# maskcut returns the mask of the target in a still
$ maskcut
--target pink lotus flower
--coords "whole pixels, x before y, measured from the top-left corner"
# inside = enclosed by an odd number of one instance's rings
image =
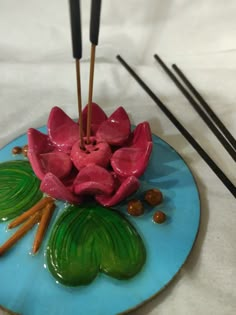
[[[131,133],[131,126],[129,118],[125,110],[121,106],[108,118],[104,112],[97,104],[93,103],[92,108],[91,134],[90,143],[85,145],[85,149],[81,149],[78,123],[75,122],[58,107],[52,108],[47,125],[48,131],[48,135],[42,133],[35,129],[31,128],[28,131],[28,157],[32,167],[37,177],[42,181],[40,187],[42,191],[54,198],[67,201],[74,204],[82,203],[84,199],[87,195],[93,195],[96,201],[105,206],[112,206],[120,202],[133,193],[139,188],[139,182],[138,178],[143,174],[147,166],[152,149],[152,142],[150,128],[148,122],[140,123]],[[84,130],[86,130],[87,114],[87,106],[83,111],[83,122]]]

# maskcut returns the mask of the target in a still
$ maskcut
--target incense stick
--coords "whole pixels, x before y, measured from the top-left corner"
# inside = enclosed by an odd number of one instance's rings
[[[221,131],[229,142],[230,142],[232,146],[236,151],[236,140],[220,119],[212,109],[210,106],[203,97],[196,89],[189,80],[180,68],[175,64],[173,64],[172,67],[188,88],[193,94],[197,99],[211,118]]]
[[[76,59],[76,68],[77,86],[77,95],[78,107],[79,123],[79,127],[80,141],[80,145],[81,149],[85,149],[83,135],[83,127],[82,110],[82,105],[81,88],[80,70],[80,60],[78,59]]]
[[[95,56],[96,47],[93,43],[91,46],[90,66],[90,70],[89,87],[88,104],[87,123],[87,143],[90,143],[91,129],[92,111],[92,106],[93,88],[94,74]]]
[[[38,227],[33,245],[32,251],[34,254],[38,251],[43,240],[43,238],[45,234],[49,224],[52,216],[55,209],[55,205],[56,204],[50,203],[46,205],[42,212],[42,216]]]
[[[153,100],[156,104],[164,113],[168,118],[176,127],[188,141],[204,160],[216,175],[236,199],[236,188],[232,182],[228,178],[224,173],[211,158],[204,150],[200,145],[185,128],[175,117],[159,98],[157,96],[144,82],[135,72],[125,61],[122,57],[118,55],[117,58],[119,61],[130,74],[139,84]]]
[[[90,73],[89,86],[88,103],[87,124],[87,138],[86,143],[90,143],[91,130],[92,110],[93,87],[94,78],[94,74],[95,56],[96,47],[98,44],[99,31],[100,23],[101,1],[102,0],[92,0],[91,6],[90,27],[90,38],[91,46],[90,67]]]
[[[73,56],[75,59],[76,68],[77,90],[78,116],[79,114],[79,125],[80,145],[83,150],[84,149],[83,130],[82,109],[81,85],[80,74],[80,60],[82,56],[82,49],[81,28],[80,6],[80,1],[78,0],[70,0],[69,2],[70,12],[71,30],[72,40],[72,44]]]
[[[177,78],[157,54],[155,54],[154,57],[159,64],[160,64],[163,69],[175,84],[186,98],[202,119],[215,135],[230,155],[233,159],[235,162],[236,160],[236,152],[229,142],[227,140],[217,128],[206,113],[205,112],[188,92],[185,88]]]
[[[0,256],[2,255],[17,243],[36,223],[38,223],[41,217],[41,213],[39,212],[37,212],[31,217],[14,233],[0,248]]]
[[[54,200],[50,197],[45,197],[43,198],[31,208],[23,213],[15,219],[8,225],[8,229],[11,229],[19,225],[25,221],[31,216],[43,208],[49,203],[52,203],[53,201]]]

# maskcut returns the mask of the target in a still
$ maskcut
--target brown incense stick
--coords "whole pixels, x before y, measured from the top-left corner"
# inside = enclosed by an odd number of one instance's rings
[[[45,234],[55,209],[55,205],[54,203],[50,203],[46,205],[42,212],[42,216],[38,227],[33,245],[32,251],[34,254],[38,251],[43,240],[43,238]]]
[[[81,87],[80,70],[80,60],[78,59],[76,59],[76,68],[77,86],[77,94],[78,106],[79,124],[80,143],[80,147],[83,149],[85,148],[84,146],[83,131],[83,127],[82,110],[82,106],[81,91]]]
[[[17,243],[36,223],[38,223],[41,217],[41,212],[37,212],[24,223],[16,232],[16,233],[11,236],[0,248],[0,256],[2,255]]]
[[[87,125],[87,137],[86,142],[90,144],[91,126],[92,113],[92,109],[93,87],[94,74],[95,54],[96,47],[98,44],[99,30],[100,24],[101,2],[101,0],[92,0],[91,2],[91,6],[90,27],[90,37],[91,47],[90,68],[90,72],[89,87],[88,104]]]
[[[90,143],[91,127],[92,108],[93,89],[94,74],[94,70],[95,58],[96,45],[92,44],[91,47],[90,67],[90,71],[89,86],[88,103],[88,107],[87,124],[87,143]]]
[[[22,214],[14,220],[8,225],[8,229],[14,228],[15,227],[19,225],[25,221],[31,216],[43,208],[49,203],[52,203],[53,201],[54,200],[50,197],[45,197],[43,198],[31,208]]]

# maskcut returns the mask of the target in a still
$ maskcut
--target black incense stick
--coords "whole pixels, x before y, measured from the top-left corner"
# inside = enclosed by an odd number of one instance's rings
[[[93,87],[94,77],[95,56],[96,52],[96,46],[98,43],[99,29],[100,23],[101,1],[102,0],[92,0],[91,5],[90,29],[90,31],[91,51],[90,64],[90,68],[89,87],[88,102],[87,123],[87,143],[90,143],[91,128],[92,110]]]
[[[235,162],[236,160],[236,151],[218,129],[205,112],[199,105],[191,95],[185,88],[177,78],[157,54],[155,54],[154,57],[161,66],[163,69],[179,89],[197,112],[203,120],[215,135],[233,159]]]
[[[81,28],[80,6],[80,0],[70,0],[69,2],[70,12],[71,30],[72,40],[72,44],[73,56],[75,59],[76,65],[76,69],[77,91],[78,110],[79,118],[79,125],[80,141],[80,145],[82,149],[84,149],[83,130],[82,109],[81,85],[80,72],[80,60],[82,56],[82,49]]]
[[[175,64],[173,64],[172,67],[185,84],[197,99],[211,118],[221,131],[227,139],[231,144],[234,149],[236,150],[236,140],[220,119],[212,109],[210,106],[203,97],[196,89],[189,80],[180,68]]]
[[[132,76],[146,92],[153,100],[156,104],[165,114],[169,119],[189,142],[199,154],[218,177],[236,199],[236,188],[232,182],[228,178],[224,173],[211,158],[204,150],[199,144],[185,128],[175,117],[170,111],[154,93],[144,82],[135,72],[124,60],[121,56],[118,55],[117,58],[119,61]]]
[[[101,3],[101,0],[92,0],[91,5],[91,10],[90,29],[90,42],[95,45],[98,45],[99,30],[100,22]]]
[[[70,0],[69,3],[70,12],[71,30],[72,39],[73,57],[76,59],[81,59],[82,55],[82,47],[81,30],[81,26],[80,7],[80,0]]]

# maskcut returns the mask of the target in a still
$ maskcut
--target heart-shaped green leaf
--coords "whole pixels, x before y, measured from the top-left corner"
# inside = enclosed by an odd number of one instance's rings
[[[28,161],[19,160],[15,161],[0,163],[0,221],[5,221],[15,217],[26,210],[33,206],[42,196],[42,192],[39,190],[40,182],[34,173]]]
[[[127,219],[118,212],[98,205],[90,206],[69,206],[61,215],[55,225],[51,234],[47,248],[47,262],[49,269],[56,280],[63,284],[72,286],[88,284],[95,278],[99,271],[117,279],[129,279],[139,272],[145,262],[146,252],[143,242],[141,238],[136,230]]]

